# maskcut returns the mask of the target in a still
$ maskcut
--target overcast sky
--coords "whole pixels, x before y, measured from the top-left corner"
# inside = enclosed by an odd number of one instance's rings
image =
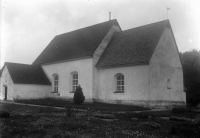
[[[108,11],[112,12],[112,19],[116,18],[123,31],[124,30],[167,19],[167,12],[166,7],[169,7],[168,17],[172,27],[178,47],[181,52],[187,51],[193,49],[200,49],[200,0],[72,0],[1,0],[0,11],[1,15],[0,22],[1,29],[0,44],[0,67],[3,66],[4,62],[13,62],[18,63],[31,64],[56,35],[103,22],[108,21]]]

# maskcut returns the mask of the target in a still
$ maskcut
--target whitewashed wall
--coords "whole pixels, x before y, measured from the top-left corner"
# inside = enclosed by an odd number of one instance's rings
[[[0,101],[2,98],[2,93],[1,90],[2,92],[1,87],[1,75],[0,77]]]
[[[148,65],[145,65],[141,66],[136,66],[120,67],[104,69],[99,69],[98,72],[98,86],[97,90],[96,99],[104,101],[111,102],[119,101],[123,103],[129,103],[142,104],[142,102],[147,102],[145,101],[149,99],[149,67]],[[116,90],[116,80],[115,75],[119,73],[122,73],[124,76],[125,89],[124,93],[114,93]]]
[[[97,99],[98,88],[99,84],[98,79],[98,68],[97,70],[96,66],[100,58],[104,52],[108,45],[110,41],[116,33],[120,32],[121,30],[119,26],[116,26],[114,24],[105,36],[101,42],[98,47],[93,54],[93,66],[92,64],[93,68],[93,81],[91,82],[93,82],[92,86],[93,84],[93,88],[92,92],[93,91],[92,95],[93,99]]]
[[[176,47],[175,42],[172,35],[172,31],[170,29],[166,28],[163,34],[160,39],[157,47],[150,61],[150,99],[155,105],[155,101],[164,101],[169,104],[171,102],[180,102],[185,103],[186,101],[186,96],[184,91],[183,93],[183,73],[182,68]],[[169,82],[167,81],[170,80]]]
[[[92,58],[86,58],[88,59],[83,59],[58,63],[46,65],[41,66],[48,77],[51,82],[52,82],[53,77],[51,76],[54,74],[58,74],[59,76],[59,80],[58,91],[60,95],[59,97],[69,99],[73,98],[74,93],[69,93],[72,91],[71,74],[71,73],[75,71],[78,72],[78,82],[81,86],[83,90],[86,100],[91,100],[92,98]],[[53,92],[53,87],[52,90]]]
[[[20,99],[33,99],[42,98],[49,97],[49,96],[51,93],[51,86],[49,85],[44,85],[28,84],[15,84],[14,89],[15,97],[13,98]]]
[[[0,95],[0,99],[3,100],[5,96],[5,90],[4,86],[7,86],[7,100],[13,100],[14,96],[14,85],[8,70],[6,66],[5,66],[2,72],[2,74],[0,86],[1,91]]]

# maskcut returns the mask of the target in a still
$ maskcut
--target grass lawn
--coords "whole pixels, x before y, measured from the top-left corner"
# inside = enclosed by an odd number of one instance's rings
[[[33,99],[17,100],[14,102],[23,103],[38,105],[50,106],[61,107],[65,107],[72,106],[77,109],[87,109],[94,110],[98,109],[100,111],[133,111],[150,110],[147,108],[140,107],[138,106],[128,105],[114,104],[100,103],[96,102],[92,103],[84,103],[81,105],[75,104],[71,101],[67,101],[63,99],[47,98],[43,98],[39,99]]]
[[[172,116],[185,117],[190,116],[190,118],[194,118],[199,114],[195,113],[172,113],[171,110],[163,111],[158,111],[154,112],[150,111],[140,112],[142,113],[124,112],[120,112],[106,110],[106,111],[99,110],[105,108],[99,106],[98,108],[86,111],[69,110],[67,109],[57,109],[50,107],[45,108],[40,107],[36,107],[24,105],[20,105],[0,103],[0,110],[9,111],[11,116],[8,118],[0,118],[0,138],[17,138],[28,137],[32,138],[43,137],[48,138],[52,137],[65,138],[67,137],[72,138],[90,138],[103,137],[101,138],[110,137],[129,137],[150,138],[173,137],[200,137],[200,125],[192,122],[187,122],[173,121],[168,119],[164,119],[161,117],[168,117]]]

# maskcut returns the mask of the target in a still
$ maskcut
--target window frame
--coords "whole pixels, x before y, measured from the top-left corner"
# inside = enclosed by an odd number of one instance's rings
[[[75,72],[71,72],[71,76],[70,85],[70,89],[71,89],[70,93],[74,93],[79,85],[79,76],[77,71],[73,71]]]
[[[125,91],[125,78],[123,74],[121,73],[119,73],[115,75],[115,84],[116,82],[115,88],[115,92],[113,93],[124,93]]]
[[[58,93],[59,83],[59,75],[57,74],[53,74],[53,85],[52,90],[53,92],[51,93]]]
[[[76,90],[78,86],[78,73],[76,73],[72,75],[72,91],[76,91]]]

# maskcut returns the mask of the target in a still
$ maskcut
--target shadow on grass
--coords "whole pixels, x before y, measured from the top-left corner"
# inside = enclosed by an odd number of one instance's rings
[[[15,100],[15,102],[20,103],[30,104],[39,105],[47,106],[58,107],[67,107],[72,106],[73,108],[80,109],[86,109],[102,111],[135,111],[148,110],[148,108],[141,107],[137,106],[129,105],[113,104],[101,103],[97,102],[89,103],[80,104],[76,104],[71,101],[68,101],[64,99],[52,98],[41,98],[39,99],[19,99]]]

